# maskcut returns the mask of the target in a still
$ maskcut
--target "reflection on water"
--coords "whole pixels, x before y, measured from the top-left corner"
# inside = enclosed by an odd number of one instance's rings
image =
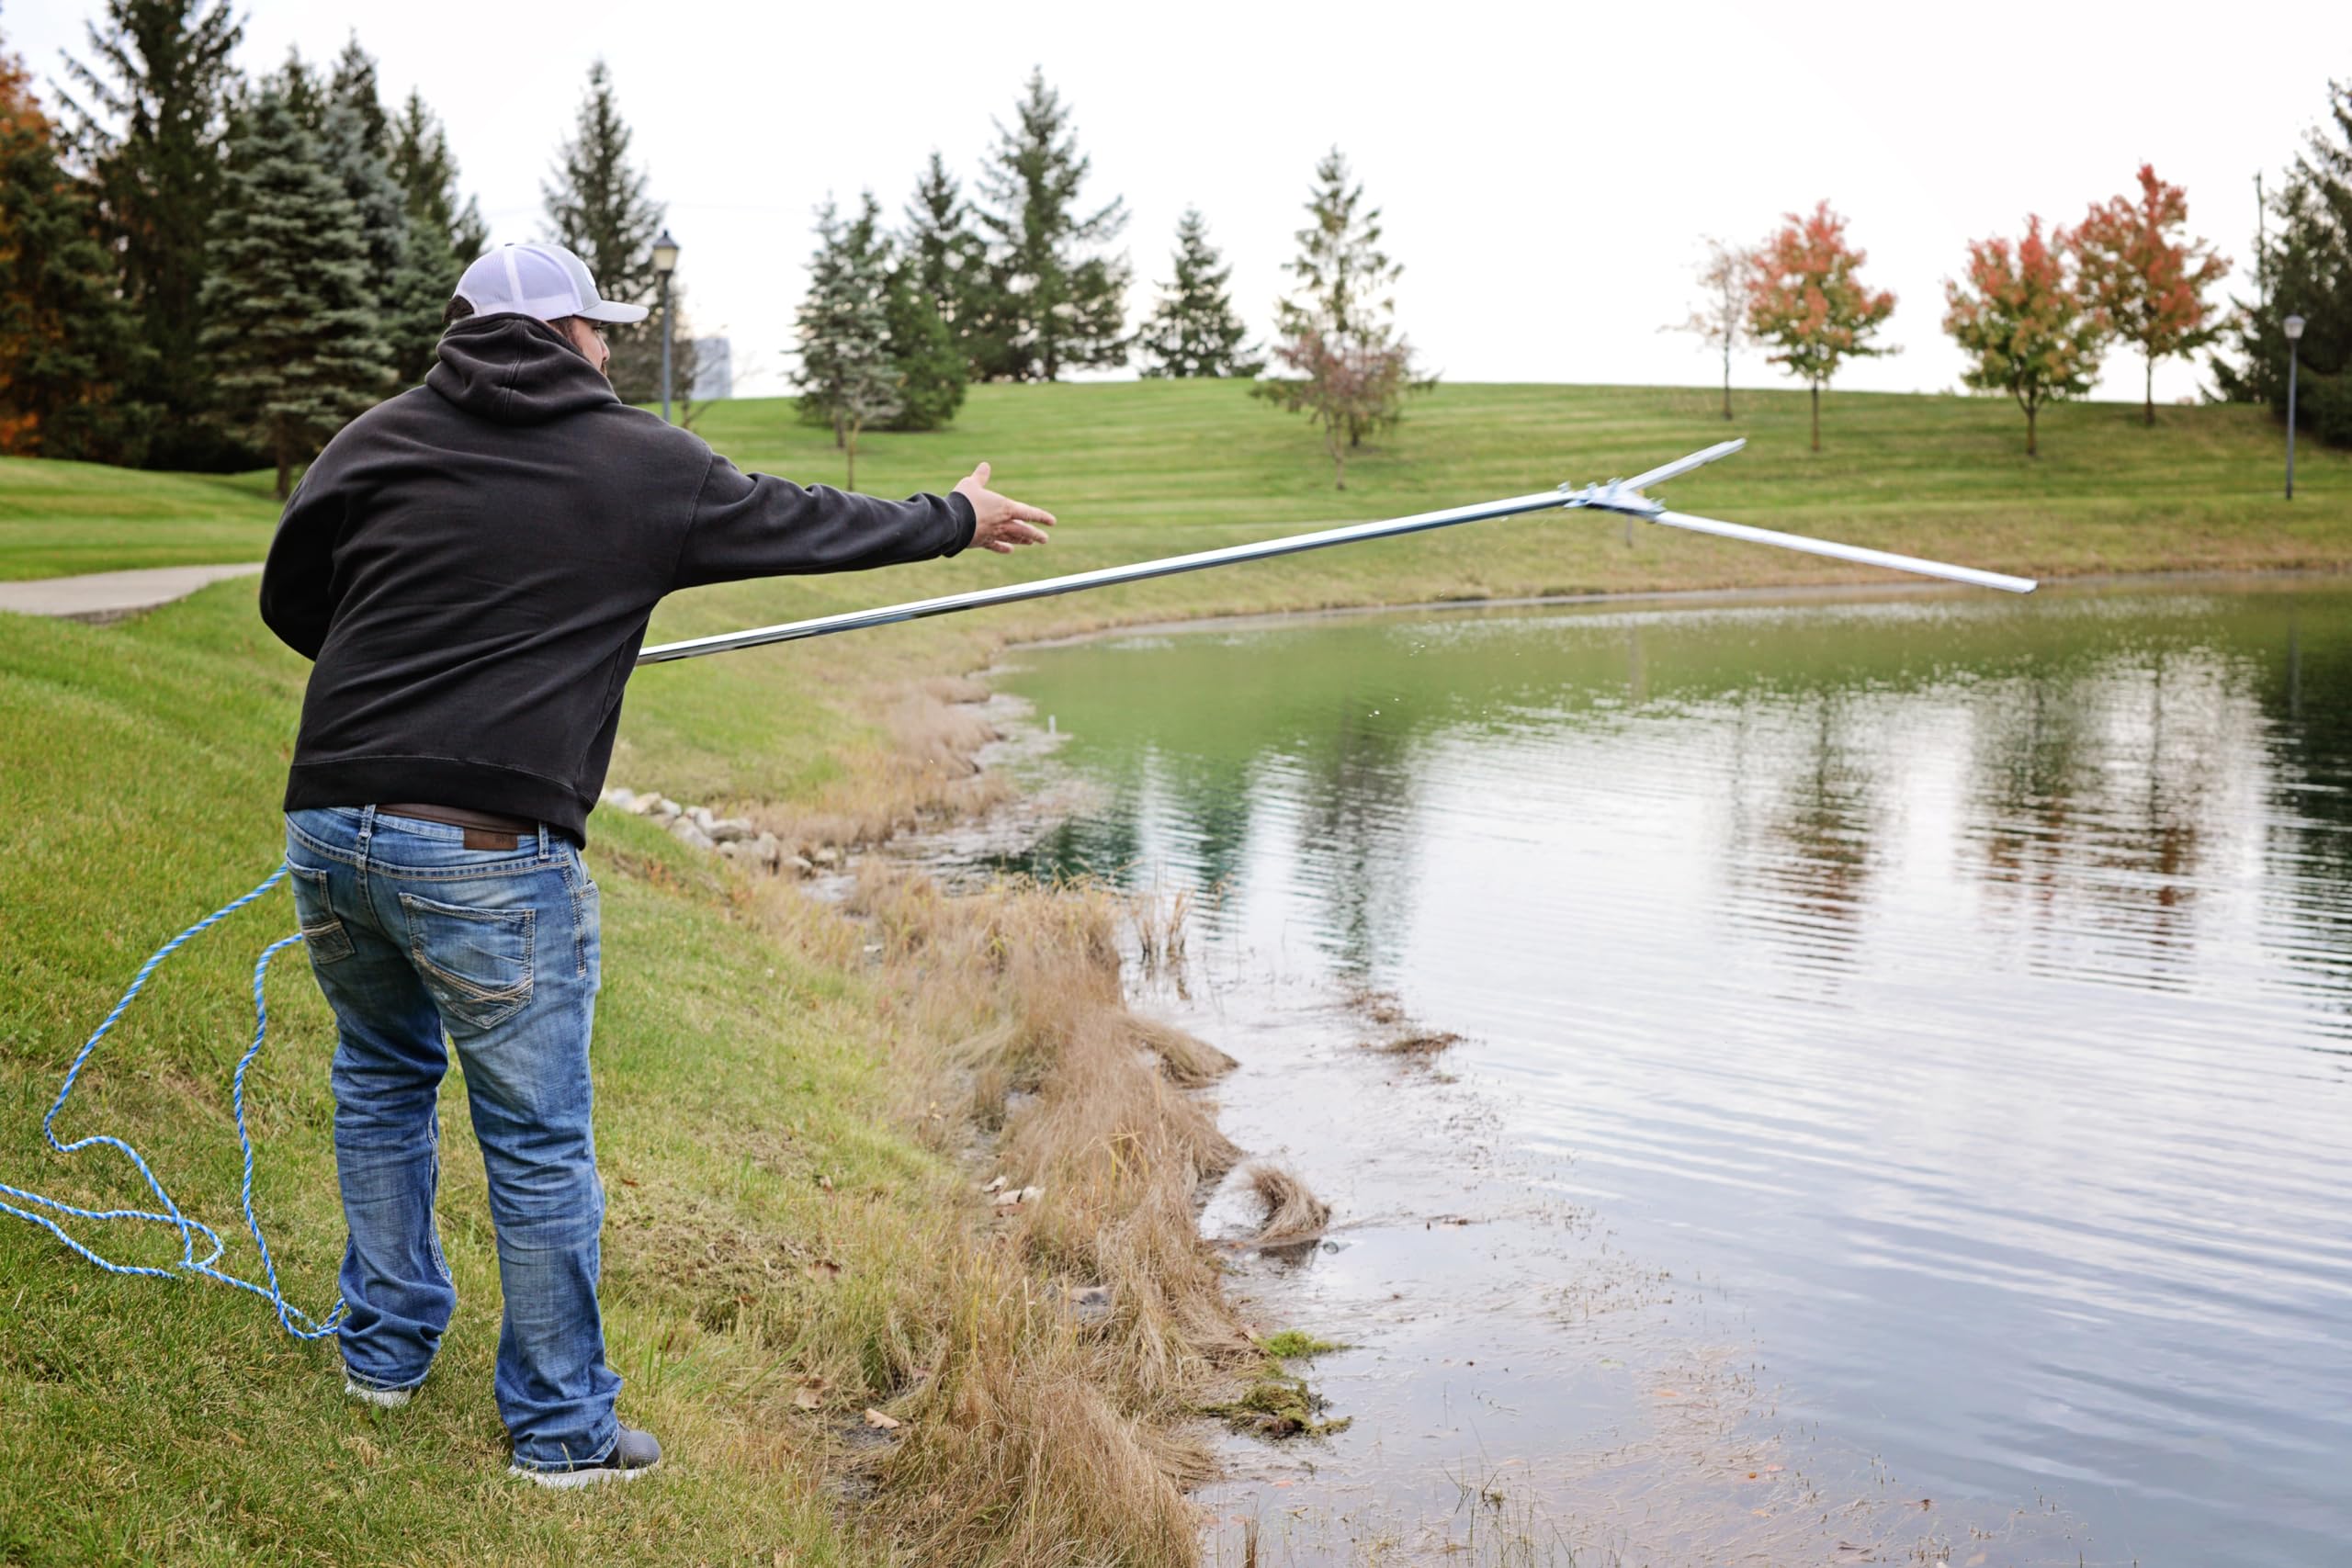
[[[1571,1514],[1604,1499],[1628,1562],[1761,1540],[1747,1481],[1645,1511],[1722,1514],[1718,1531],[1625,1522],[1624,1492],[1594,1485],[1591,1455],[1656,1430],[1660,1393],[1611,1386],[1732,1355],[1760,1390],[1722,1425],[1718,1469],[1790,1434],[1822,1498],[1879,1480],[1928,1499],[1953,1562],[2057,1560],[2018,1522],[2049,1513],[2069,1561],[2341,1562],[2352,1530],[2352,592],[2299,588],[1617,610],[1294,622],[1032,651],[1011,683],[1072,739],[1062,759],[1102,786],[1104,805],[1054,830],[1031,863],[1208,889],[1202,962],[1247,986],[1201,1023],[1247,1064],[1226,1091],[1227,1126],[1250,1148],[1282,1151],[1359,1223],[1340,1250],[1261,1286],[1272,1310],[1364,1347],[1318,1369],[1340,1410],[1365,1416],[1285,1493],[1218,1492],[1219,1507],[1351,1506],[1347,1484],[1442,1506],[1464,1453],[1527,1467],[1515,1486]],[[1396,991],[1418,1019],[1470,1036],[1426,1082],[1367,1060],[1328,1000],[1363,987]],[[1557,1303],[1600,1279],[1705,1281],[1625,1301],[1644,1350],[1611,1353]],[[1448,1241],[1424,1223],[1447,1209],[1477,1221]],[[1461,1404],[1494,1404],[1464,1437]]]

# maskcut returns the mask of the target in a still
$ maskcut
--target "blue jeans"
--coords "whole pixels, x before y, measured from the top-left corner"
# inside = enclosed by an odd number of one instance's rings
[[[457,1301],[434,1224],[438,1170],[436,1095],[453,1043],[462,1065],[473,1126],[485,1163],[504,1303],[493,1390],[519,1465],[556,1470],[605,1459],[616,1438],[614,1404],[621,1381],[606,1365],[597,1292],[604,1192],[595,1169],[589,1049],[600,964],[597,891],[571,844],[543,830],[507,851],[464,848],[464,829],[377,813],[372,806],[288,812],[286,857],[307,952],[340,1029],[333,1067],[335,1152],[349,1237],[339,1282],[349,1311],[339,1341],[352,1380],[379,1391],[410,1388],[424,1380]]]

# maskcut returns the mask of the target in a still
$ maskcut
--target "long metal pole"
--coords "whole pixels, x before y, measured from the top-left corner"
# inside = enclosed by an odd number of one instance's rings
[[[1745,441],[1727,441],[1629,479],[1574,492],[1562,489],[1114,567],[670,643],[642,649],[636,662],[645,665],[855,630],[1105,587],[1378,538],[1396,536],[1477,521],[1554,509],[1611,511],[1686,531],[1705,533],[2017,592],[2030,592],[2037,584],[2031,580],[1667,511],[1639,492],[1741,450]]]
[[[2291,502],[2294,492],[2294,468],[2297,407],[2297,369],[2299,358],[2294,344],[2290,342],[2290,387],[2287,409],[2287,453],[2285,498]]]
[[[860,611],[661,645],[641,650],[637,662],[642,665],[884,626],[932,616],[1027,601],[1371,539],[1396,536],[1490,518],[1564,507],[1570,498],[1559,491],[1549,491],[1487,503],[1369,523]]]
[[[670,307],[670,275],[665,270],[661,276],[662,385],[662,417],[665,423],[672,421],[672,344],[673,335]]]

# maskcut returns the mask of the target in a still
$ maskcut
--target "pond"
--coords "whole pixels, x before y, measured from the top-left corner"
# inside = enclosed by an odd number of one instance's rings
[[[1680,602],[1242,622],[1020,650],[1002,682],[1064,741],[1050,767],[1089,784],[1084,805],[1009,861],[1188,897],[1186,955],[1143,998],[1242,1060],[1216,1092],[1238,1143],[1294,1170],[1336,1210],[1329,1237],[1298,1256],[1237,1255],[1236,1290],[1265,1329],[1295,1325],[1351,1348],[1300,1365],[1346,1429],[1277,1445],[1235,1442],[1203,1509],[1212,1560],[1285,1563],[1445,1561],[2341,1563],[2352,1549],[2352,592],[2322,581],[2051,590],[2026,601],[1951,592]],[[1247,1204],[1227,1190],[1205,1217],[1211,1230],[1246,1231]]]

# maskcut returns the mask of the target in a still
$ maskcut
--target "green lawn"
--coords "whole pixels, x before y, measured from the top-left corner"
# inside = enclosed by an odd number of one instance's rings
[[[365,1413],[343,1397],[333,1348],[284,1339],[262,1303],[221,1287],[101,1275],[26,1224],[0,1215],[0,1562],[851,1562],[815,1481],[823,1429],[788,1404],[793,1369],[882,1366],[908,1243],[953,1210],[947,1169],[889,1127],[879,1012],[853,967],[767,938],[729,907],[707,864],[633,819],[599,825],[608,958],[598,1027],[599,1143],[612,1202],[605,1253],[608,1328],[632,1413],[689,1460],[624,1508],[510,1485],[488,1383],[497,1332],[495,1262],[480,1166],[456,1086],[447,1100],[442,1225],[463,1304],[431,1384],[406,1412]],[[279,855],[278,791],[305,668],[254,623],[249,584],[228,584],[132,623],[100,629],[0,615],[0,1179],[89,1204],[146,1196],[110,1150],[59,1160],[39,1145],[38,1124],[72,1052],[153,946],[266,874]],[[113,1131],[136,1142],[181,1201],[232,1241],[227,1267],[259,1276],[239,1214],[228,1074],[252,1030],[247,974],[261,945],[292,928],[291,902],[277,891],[173,958],[93,1061],[59,1130],[65,1138]],[[297,952],[272,977],[273,1040],[251,1083],[259,1202],[288,1294],[316,1313],[332,1302],[341,1236],[329,1138],[331,1021]],[[160,1227],[74,1223],[76,1234],[119,1258],[160,1265],[178,1251]]]
[[[215,476],[140,472],[98,466],[0,457],[0,579],[28,579],[147,567],[258,560],[266,549],[277,511],[269,475]]]
[[[956,1174],[894,1128],[882,1048],[893,1027],[851,946],[780,942],[667,838],[599,816],[594,856],[609,923],[598,1057],[601,1143],[614,1202],[606,1254],[612,1342],[631,1412],[693,1461],[619,1505],[512,1489],[488,1393],[496,1280],[477,1158],[453,1103],[443,1212],[461,1313],[427,1395],[396,1416],[358,1412],[339,1396],[332,1350],[287,1343],[257,1302],[220,1288],[101,1276],[28,1225],[0,1218],[0,1562],[852,1561],[820,1484],[822,1432],[789,1403],[795,1370],[887,1365],[916,1243],[951,1205]],[[72,1051],[153,945],[259,878],[278,855],[277,802],[305,670],[258,625],[249,580],[103,629],[0,615],[0,1179],[85,1201],[130,1199],[136,1187],[103,1152],[62,1163],[39,1148],[38,1123]],[[744,584],[685,594],[662,609],[657,636],[691,633],[1227,543],[1313,522],[1385,514],[1631,472],[1724,435],[1705,391],[1540,387],[1446,387],[1351,468],[1351,489],[1335,495],[1307,431],[1226,384],[979,388],[954,431],[870,439],[860,469],[871,490],[938,489],[986,457],[1004,489],[1057,510],[1064,526],[1047,549],[858,576]],[[2015,411],[1993,400],[1835,395],[1826,404],[1826,453],[1807,453],[1801,394],[1742,395],[1749,452],[1674,489],[1685,508],[2024,572],[2342,566],[2352,561],[2352,459],[2310,451],[2292,507],[2276,498],[2278,432],[2253,410],[2164,409],[2153,433],[2120,405],[2058,409],[2032,463]],[[615,780],[692,798],[799,801],[861,789],[886,692],[984,661],[1003,638],[1138,616],[1549,592],[1871,579],[1812,559],[1566,516],[1526,518],[883,632],[644,671],[632,685]],[[143,1147],[184,1202],[237,1237],[228,1075],[245,1037],[251,955],[292,920],[278,894],[172,961],[94,1065],[61,1132],[122,1131]],[[257,557],[276,514],[262,482],[0,461],[0,578]],[[253,1086],[263,1208],[289,1291],[314,1309],[329,1301],[340,1235],[327,1134],[328,1019],[296,955],[271,985],[277,1033]],[[780,400],[713,405],[701,428],[741,462],[811,481],[839,479],[839,457]],[[151,1262],[172,1254],[162,1238],[77,1227],[103,1246]]]

